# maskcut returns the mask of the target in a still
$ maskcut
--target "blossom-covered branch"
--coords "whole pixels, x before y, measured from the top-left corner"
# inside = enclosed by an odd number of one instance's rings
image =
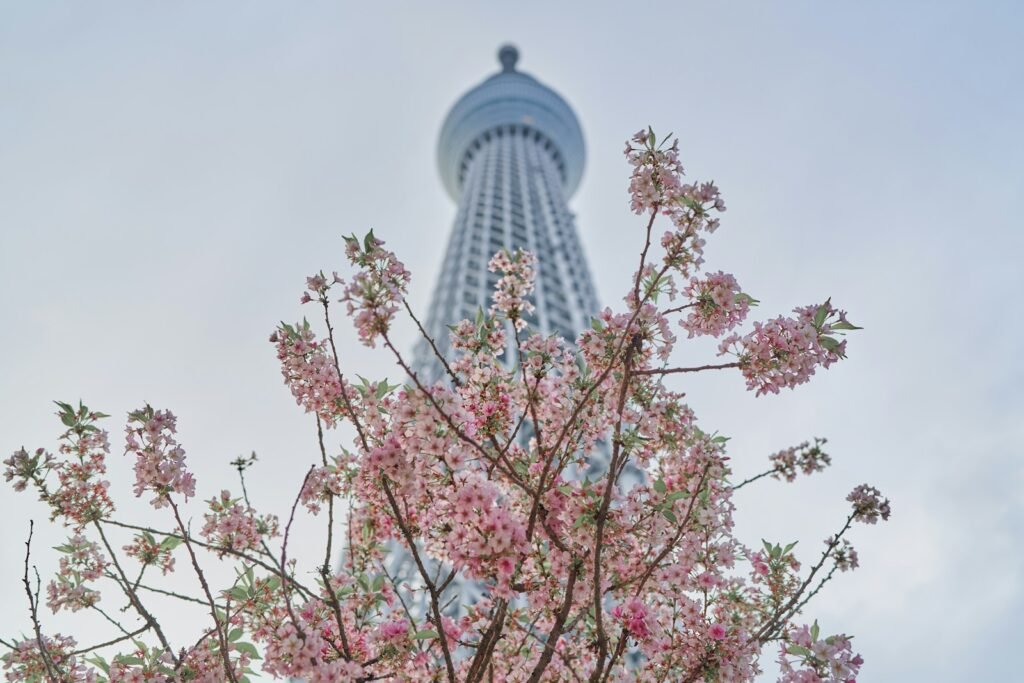
[[[845,334],[857,329],[831,301],[795,309],[792,315],[748,321],[758,302],[727,271],[701,272],[708,238],[719,228],[725,204],[715,183],[687,179],[676,139],[645,129],[627,143],[630,207],[645,218],[637,237],[639,259],[617,309],[606,307],[576,339],[541,335],[530,327],[537,255],[501,250],[489,262],[498,278],[490,307],[452,325],[449,346],[426,339],[446,374],[431,384],[405,360],[395,320],[404,311],[426,336],[407,299],[412,275],[376,235],[344,238],[348,272],[310,275],[300,298],[316,315],[277,327],[270,337],[287,387],[316,430],[294,485],[290,510],[269,511],[250,499],[244,479],[256,456],[235,460],[243,493],[212,485],[202,497],[177,438],[174,413],[148,406],[128,413],[126,451],[134,457],[135,493],[167,518],[168,531],[120,520],[105,476],[109,446],[99,413],[60,402],[58,416],[66,428],[57,451],[19,449],[3,463],[15,490],[34,490],[51,518],[70,528],[57,575],[46,589],[51,610],[98,611],[108,583],[125,595],[133,623],[109,620],[116,632],[83,650],[73,639],[44,633],[29,589],[34,636],[8,642],[3,667],[10,680],[246,682],[257,665],[265,676],[320,682],[467,682],[753,681],[760,672],[763,649],[777,643],[783,683],[849,682],[863,665],[846,634],[825,636],[801,614],[823,587],[861,562],[849,538],[855,522],[873,524],[890,516],[890,505],[873,486],[860,485],[847,497],[853,509],[808,570],[797,559],[797,543],[747,545],[734,528],[735,492],[764,477],[790,481],[831,464],[822,438],[774,453],[767,470],[734,484],[740,457],[728,452],[728,438],[702,426],[684,396],[693,373],[717,370],[725,392],[740,377],[757,396],[797,387],[847,356]],[[343,330],[334,326],[339,303],[358,342],[391,355],[400,377],[398,385],[342,371]],[[149,600],[156,595],[193,610],[204,625],[182,645],[169,641]],[[288,551],[292,525],[303,515],[320,516],[325,539],[310,568]],[[678,359],[679,329],[686,338],[715,337],[724,358]],[[168,590],[160,583],[185,553],[200,588],[193,594]],[[235,566],[234,580],[222,586],[202,570],[207,558]],[[198,496],[201,530],[191,532],[189,506]],[[335,526],[345,537],[336,565]]]

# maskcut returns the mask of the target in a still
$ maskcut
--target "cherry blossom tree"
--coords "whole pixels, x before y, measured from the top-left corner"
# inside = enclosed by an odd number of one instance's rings
[[[287,386],[298,404],[316,418],[320,462],[300,479],[287,521],[259,511],[250,503],[243,476],[255,458],[240,458],[241,494],[225,490],[209,495],[197,533],[188,522],[197,490],[171,411],[145,406],[127,415],[125,451],[134,461],[135,493],[167,516],[164,529],[148,528],[118,518],[106,475],[110,446],[102,412],[58,402],[63,431],[56,452],[18,450],[5,461],[5,478],[19,491],[32,489],[68,534],[57,575],[46,586],[45,606],[54,611],[96,610],[103,601],[123,601],[127,607],[108,637],[86,642],[42,629],[40,586],[29,577],[31,535],[23,558],[30,633],[4,643],[4,674],[13,681],[246,681],[254,674],[318,681],[482,682],[751,681],[767,648],[778,655],[781,682],[853,682],[862,664],[847,635],[826,635],[803,615],[810,600],[838,573],[857,568],[858,556],[847,536],[855,523],[873,524],[890,516],[889,502],[868,484],[852,489],[849,512],[817,555],[799,562],[792,543],[748,546],[734,535],[734,491],[765,477],[788,480],[822,470],[831,461],[820,438],[771,455],[762,475],[735,482],[724,437],[701,427],[678,385],[687,373],[736,369],[758,396],[795,387],[846,356],[845,333],[858,329],[828,300],[740,329],[758,302],[725,272],[701,273],[705,241],[717,230],[724,203],[714,183],[686,181],[675,141],[647,129],[627,142],[632,210],[647,222],[638,232],[639,262],[619,308],[602,310],[576,341],[533,334],[527,324],[536,262],[530,252],[498,252],[489,264],[500,275],[489,310],[451,326],[453,357],[436,356],[447,377],[429,386],[410,368],[392,331],[396,316],[408,315],[424,333],[405,298],[412,276],[376,236],[346,238],[345,252],[352,274],[308,277],[301,301],[316,308],[316,323],[281,324],[270,336]],[[200,589],[183,599],[206,615],[206,623],[188,643],[171,643],[140,584],[143,575],[193,572]],[[384,348],[407,378],[403,386],[352,378],[339,361],[333,317],[340,302],[364,345]],[[319,516],[326,536],[321,564],[303,568],[288,556],[288,534],[297,515]],[[679,327],[690,337],[720,338],[720,361],[685,368],[668,365]],[[216,557],[237,564],[236,581],[212,586],[202,567]],[[399,580],[391,570],[396,553],[410,559],[415,580]],[[336,446],[330,439],[343,424],[353,437]],[[126,533],[132,541],[118,549],[113,535]],[[624,482],[627,467],[641,474],[639,482]]]

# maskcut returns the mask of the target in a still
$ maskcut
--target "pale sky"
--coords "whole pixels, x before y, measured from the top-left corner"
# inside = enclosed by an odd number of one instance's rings
[[[626,287],[643,225],[628,212],[622,142],[642,125],[677,133],[690,176],[717,180],[729,208],[707,248],[709,269],[732,271],[768,318],[829,296],[865,329],[850,339],[848,360],[783,396],[754,399],[737,373],[687,379],[683,385],[705,428],[728,434],[737,473],[763,470],[769,453],[815,435],[829,437],[834,468],[794,485],[771,482],[738,495],[738,535],[746,542],[799,540],[804,559],[813,557],[848,509],[844,497],[855,484],[872,482],[894,501],[888,525],[854,529],[863,568],[841,577],[808,609],[827,632],[848,632],[867,661],[860,681],[1015,681],[1024,625],[1024,433],[1021,198],[1024,194],[1024,8],[1015,2],[655,2],[565,2],[448,3],[232,2],[208,3],[0,2],[0,454],[57,443],[52,400],[78,400],[112,415],[112,477],[124,518],[167,522],[130,497],[130,460],[120,455],[124,414],[146,402],[174,410],[202,499],[237,485],[227,461],[254,449],[262,458],[249,483],[256,504],[285,517],[307,466],[318,460],[313,426],[283,387],[268,336],[277,322],[312,313],[297,304],[307,273],[343,268],[341,235],[375,228],[415,273],[411,302],[425,312],[455,211],[436,174],[434,150],[443,116],[460,94],[497,70],[496,47],[511,40],[522,52],[519,67],[562,93],[580,117],[589,153],[583,184],[572,205],[603,303],[614,304]],[[33,497],[0,487],[0,636],[29,628],[19,576],[29,517],[38,523],[34,559],[46,581],[62,536]],[[399,378],[385,355],[362,350],[345,328],[342,364],[364,376]],[[110,637],[102,623],[45,615],[43,624],[93,642]],[[318,558],[320,521],[298,521],[294,554]],[[683,344],[678,360],[713,362],[713,344]],[[171,633],[190,633],[183,612],[168,615]]]

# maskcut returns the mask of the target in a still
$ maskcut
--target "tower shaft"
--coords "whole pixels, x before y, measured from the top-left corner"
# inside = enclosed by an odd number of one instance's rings
[[[525,318],[531,330],[545,335],[558,334],[572,341],[597,309],[597,298],[564,189],[564,167],[557,147],[540,132],[524,124],[501,124],[483,133],[469,146],[461,171],[461,193],[458,199],[458,210],[426,324],[427,333],[436,341],[440,353],[449,356],[448,326],[464,318],[473,319],[479,307],[486,310],[499,275],[488,271],[489,257],[503,249],[532,251],[537,257],[536,287],[531,299],[536,311]],[[440,367],[427,343],[423,342],[417,347],[416,367],[432,382],[440,377]],[[509,349],[506,359],[514,357]]]

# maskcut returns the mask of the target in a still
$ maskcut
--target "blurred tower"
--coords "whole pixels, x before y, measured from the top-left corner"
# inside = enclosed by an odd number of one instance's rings
[[[515,69],[520,54],[514,46],[505,45],[497,53],[502,69],[465,94],[451,109],[443,125],[438,146],[438,166],[446,190],[459,206],[425,327],[446,359],[450,352],[448,326],[464,318],[473,319],[479,307],[487,310],[498,275],[486,269],[491,256],[504,248],[532,250],[538,261],[536,287],[532,299],[536,311],[525,319],[533,331],[546,335],[557,333],[572,342],[599,308],[593,285],[567,202],[580,184],[586,152],[578,120],[563,98],[530,76]],[[441,378],[441,368],[427,343],[421,340],[416,348],[414,369],[430,383]],[[510,363],[515,359],[510,347],[504,357]]]

